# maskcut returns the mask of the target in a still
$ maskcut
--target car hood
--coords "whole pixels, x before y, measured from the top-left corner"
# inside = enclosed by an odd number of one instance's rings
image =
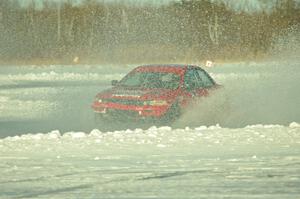
[[[100,98],[123,98],[130,99],[134,98],[143,100],[156,99],[169,99],[176,95],[176,90],[165,89],[159,88],[150,89],[138,88],[118,87],[114,87],[110,89],[108,89],[98,94],[99,99]]]

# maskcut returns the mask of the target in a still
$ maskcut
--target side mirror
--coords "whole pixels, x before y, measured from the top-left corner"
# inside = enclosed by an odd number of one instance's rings
[[[119,82],[118,80],[112,80],[111,83],[112,86],[117,86]]]

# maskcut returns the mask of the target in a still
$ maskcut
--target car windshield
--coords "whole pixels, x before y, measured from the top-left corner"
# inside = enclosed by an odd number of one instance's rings
[[[126,76],[121,80],[119,85],[129,87],[133,87],[152,88],[159,88],[172,89],[177,89],[179,85],[180,81],[180,76],[174,73],[158,72],[135,72],[131,73]]]

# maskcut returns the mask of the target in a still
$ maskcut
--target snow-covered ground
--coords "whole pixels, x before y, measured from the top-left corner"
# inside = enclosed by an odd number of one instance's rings
[[[300,198],[300,94],[299,90],[300,76],[299,63],[273,63],[243,63],[218,65],[208,70],[217,81],[225,86],[225,92],[202,103],[171,127],[140,126],[135,123],[119,123],[109,124],[96,121],[90,105],[96,93],[109,86],[111,79],[119,79],[135,66],[88,66],[4,67],[0,68],[0,198],[143,198]],[[211,105],[216,103],[224,97],[229,98],[230,108],[217,122],[213,117]]]
[[[272,125],[257,125],[236,129],[222,128],[218,126],[178,129],[173,129],[169,127],[152,127],[147,130],[140,129],[109,132],[104,133],[98,130],[93,130],[89,133],[77,132],[69,132],[62,135],[58,130],[45,134],[33,134],[11,137],[0,140],[0,181],[1,187],[0,198],[134,198],[279,198],[300,198],[300,124],[292,123],[288,126]]]

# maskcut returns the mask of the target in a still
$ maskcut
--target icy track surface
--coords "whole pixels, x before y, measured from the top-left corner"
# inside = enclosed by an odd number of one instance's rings
[[[201,126],[197,128],[173,129],[169,127],[152,127],[147,130],[138,129],[103,133],[98,130],[93,130],[88,134],[81,132],[69,132],[62,135],[58,130],[45,134],[29,134],[20,136],[10,137],[0,140],[0,183],[1,187],[0,198],[53,198],[57,199],[74,198],[224,198],[289,198],[294,199],[300,197],[300,125],[292,122],[289,126],[271,125],[254,125],[243,128],[232,129],[222,128],[218,126]]]

